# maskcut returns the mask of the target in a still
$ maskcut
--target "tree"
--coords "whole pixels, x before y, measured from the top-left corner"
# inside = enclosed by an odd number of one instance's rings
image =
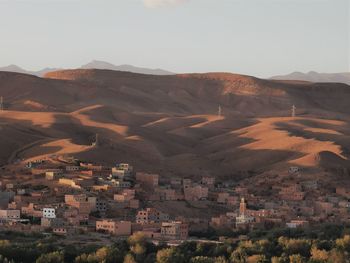
[[[299,254],[292,254],[294,255],[290,255],[289,258],[290,263],[305,263],[305,261],[303,257]]]
[[[282,237],[278,239],[279,246],[280,245],[281,246],[283,250],[287,255],[291,255],[300,254],[300,255],[308,258],[310,255],[311,244],[310,240],[300,239],[290,239],[283,237]]]
[[[156,262],[156,255],[155,253],[151,253],[147,255],[143,262],[144,263],[152,263]]]
[[[190,263],[214,263],[214,259],[209,257],[201,256],[197,256],[192,258],[191,257]]]
[[[215,257],[214,263],[228,263],[227,259],[225,257],[221,256],[216,258]]]
[[[230,258],[232,262],[239,263],[246,263],[247,255],[246,251],[244,251],[246,250],[240,247],[239,247],[233,252],[232,253]]]
[[[325,250],[321,250],[316,247],[312,247],[311,252],[311,260],[315,261],[313,262],[318,262],[322,263],[323,262],[327,262],[328,258],[328,252]]]
[[[64,256],[62,252],[56,251],[54,252],[53,252],[41,255],[36,261],[36,263],[64,263]]]
[[[137,232],[135,233],[128,238],[128,241],[129,245],[133,246],[137,244],[139,244],[143,246],[146,244],[146,240],[147,240],[145,235],[141,232]]]
[[[289,259],[285,257],[282,256],[280,257],[275,256],[271,258],[271,263],[289,263]]]
[[[184,256],[176,251],[174,248],[164,248],[166,249],[162,249],[157,252],[156,257],[157,263],[180,263],[184,262]]]
[[[350,235],[345,235],[344,237],[336,240],[336,246],[341,250],[345,252],[346,250],[346,252],[350,252]]]
[[[96,254],[87,254],[85,253],[81,255],[76,257],[74,262],[77,263],[99,263],[95,255]]]
[[[137,263],[132,254],[128,254],[124,257],[124,261],[122,262],[127,263]]]
[[[113,263],[122,261],[123,257],[123,256],[118,249],[119,248],[107,246],[109,247],[106,247],[106,246],[99,249],[95,252],[95,256],[98,261],[98,262]]]
[[[130,250],[136,255],[142,255],[146,252],[146,248],[141,244],[138,243],[130,247]]]
[[[341,251],[335,250],[337,249],[333,249],[329,252],[329,256],[328,261],[330,263],[338,262],[336,263],[344,263],[348,262],[347,259],[347,258],[343,252]]]
[[[247,259],[247,263],[266,263],[268,262],[265,255],[251,255],[253,256],[249,256]]]

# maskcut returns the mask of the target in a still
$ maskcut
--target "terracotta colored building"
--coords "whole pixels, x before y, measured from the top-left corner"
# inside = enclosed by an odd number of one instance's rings
[[[165,239],[176,240],[186,240],[188,237],[188,224],[184,223],[180,221],[174,221],[172,222],[163,222],[161,226],[161,237]]]
[[[113,235],[120,236],[127,236],[131,235],[131,222],[129,221],[119,221],[111,220],[103,219],[105,220],[100,220],[96,221],[96,231],[104,231],[109,233]]]

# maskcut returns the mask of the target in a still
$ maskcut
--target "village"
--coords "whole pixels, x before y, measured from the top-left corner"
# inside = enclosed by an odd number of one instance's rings
[[[337,187],[332,194],[323,195],[317,180],[310,180],[284,185],[272,185],[271,190],[277,194],[260,196],[251,192],[247,186],[225,182],[218,182],[212,176],[203,176],[198,180],[186,178],[163,178],[158,174],[136,172],[131,164],[119,163],[112,167],[78,161],[71,157],[54,162],[48,159],[29,162],[22,166],[16,164],[2,169],[2,175],[0,198],[0,230],[9,230],[23,232],[44,232],[62,236],[87,235],[94,233],[107,234],[116,238],[125,238],[135,233],[141,233],[154,242],[180,243],[184,241],[196,238],[195,233],[206,233],[208,229],[230,231],[249,231],[255,229],[270,229],[275,227],[302,228],[325,222],[340,223],[349,222],[350,192],[344,187]],[[291,177],[300,172],[298,167],[291,167],[288,172]],[[16,173],[17,177],[11,177],[11,173]]]

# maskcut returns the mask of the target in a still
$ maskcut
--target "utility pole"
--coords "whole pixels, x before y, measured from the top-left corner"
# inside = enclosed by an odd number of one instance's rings
[[[218,110],[218,116],[220,117],[222,113],[222,110],[221,105],[219,105]]]
[[[98,133],[96,133],[95,141],[95,145],[97,148],[98,144]]]
[[[93,146],[97,147],[98,145],[98,136],[97,132],[95,136],[95,140],[96,141],[92,142],[92,146]]]
[[[295,105],[292,106],[292,111],[291,116],[293,119],[296,115],[296,109]]]

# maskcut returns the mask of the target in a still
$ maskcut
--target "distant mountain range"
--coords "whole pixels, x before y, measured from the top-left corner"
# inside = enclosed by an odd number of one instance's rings
[[[175,73],[160,69],[151,69],[139,67],[137,67],[130,65],[121,65],[117,66],[107,62],[94,60],[89,63],[82,66],[80,67],[83,69],[102,69],[109,70],[124,71],[128,72],[144,74],[155,75],[172,75]]]
[[[313,82],[333,82],[344,83],[350,85],[350,72],[338,73],[320,73],[312,71],[311,71],[307,73],[298,72],[294,72],[290,74],[271,77],[271,79],[280,80],[297,80]]]
[[[319,83],[323,82],[327,83],[331,82],[336,83],[342,83],[350,85],[350,72],[338,73],[320,73],[313,71],[307,73],[299,72],[294,72],[290,74],[286,75],[279,75],[271,77],[270,79],[275,80],[292,80],[314,82]],[[106,70],[123,71],[127,72],[143,74],[152,75],[174,75],[175,73],[161,69],[152,69],[134,66],[125,64],[121,65],[115,65],[108,62],[102,61],[94,60],[76,69],[95,69]],[[4,67],[0,67],[0,71],[13,72],[34,75],[39,77],[43,77],[47,73],[56,71],[64,69],[60,68],[45,68],[41,70],[37,71],[28,71],[16,65],[11,65]]]
[[[152,69],[137,67],[130,65],[121,65],[117,66],[107,62],[94,60],[80,67],[82,69],[101,69],[121,71],[144,74],[155,75],[172,75],[175,73],[160,69]],[[59,68],[45,68],[41,70],[37,71],[28,71],[16,65],[10,65],[5,67],[0,67],[0,71],[13,72],[33,75],[43,77],[46,73],[55,71],[63,69]]]
[[[16,65],[8,65],[10,66],[0,67],[0,71],[13,72],[27,74],[33,75],[41,77],[45,75],[45,74],[49,72],[54,71],[61,70],[58,68],[45,68],[41,70],[37,71],[28,71]]]

